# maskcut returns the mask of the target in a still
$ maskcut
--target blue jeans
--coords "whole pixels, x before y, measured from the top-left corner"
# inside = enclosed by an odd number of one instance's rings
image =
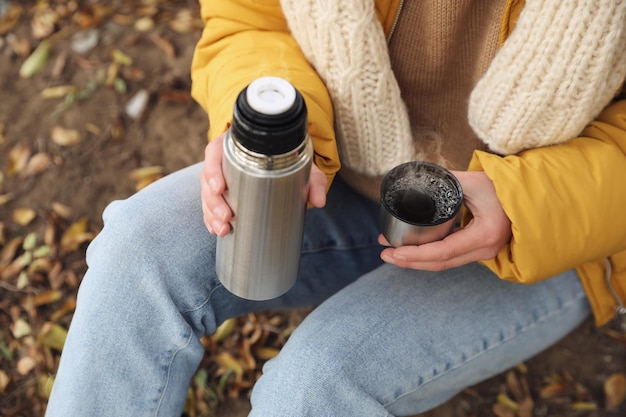
[[[319,305],[294,332],[279,355],[266,366],[252,393],[252,416],[401,416],[422,412],[443,403],[464,388],[499,373],[555,343],[590,315],[588,301],[573,270],[532,286],[503,282],[478,263],[438,273],[402,269],[382,263],[379,258],[377,205],[356,193],[337,178],[329,194],[327,208],[308,210],[299,279],[293,289],[280,298],[263,302],[242,300],[226,291],[215,276],[215,238],[206,231],[202,221],[199,180],[200,163],[160,180],[130,198],[110,204],[104,212],[105,227],[87,250],[88,270],[81,285],[77,305],[47,410],[47,417],[100,416],[180,416],[191,379],[204,353],[199,337],[211,333],[227,318],[261,310]]]

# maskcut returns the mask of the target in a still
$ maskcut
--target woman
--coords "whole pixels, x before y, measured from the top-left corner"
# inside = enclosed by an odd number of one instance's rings
[[[291,0],[201,0],[206,26],[192,62],[193,96],[208,112],[211,128],[204,162],[162,179],[124,202],[113,202],[104,213],[105,227],[87,251],[89,270],[84,279],[47,415],[179,415],[189,382],[204,352],[198,339],[229,317],[265,309],[319,305],[293,334],[277,358],[268,363],[252,394],[252,416],[367,416],[410,415],[435,407],[466,387],[498,373],[552,345],[592,314],[597,325],[604,325],[623,307],[626,291],[626,219],[622,214],[626,199],[620,179],[626,176],[626,102],[616,95],[626,78],[626,2],[616,0],[555,2],[544,0],[473,0],[404,2],[389,0],[296,1]],[[310,190],[300,274],[293,289],[275,300],[256,302],[236,298],[220,285],[214,272],[216,235],[229,233],[232,214],[222,195],[225,186],[220,167],[222,134],[228,127],[236,94],[253,80],[266,74],[289,79],[306,99],[315,154]],[[466,212],[462,228],[440,241],[418,246],[381,249],[377,218],[377,187],[384,172],[403,161],[426,159],[452,168],[464,188]]]

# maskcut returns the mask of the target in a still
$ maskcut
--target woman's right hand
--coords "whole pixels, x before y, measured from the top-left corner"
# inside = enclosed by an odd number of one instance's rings
[[[200,180],[201,184],[201,194],[204,224],[210,232],[222,236],[228,234],[232,227],[230,222],[233,218],[233,213],[223,196],[226,186],[222,168],[223,147],[224,133],[210,142],[205,149],[205,160]],[[316,165],[312,164],[309,181],[308,202],[313,207],[323,207],[326,202],[326,192],[327,180],[326,176]]]
[[[223,196],[226,186],[222,170],[223,141],[225,135],[224,133],[210,142],[205,149],[205,160],[200,180],[201,184],[201,194],[204,224],[210,232],[222,236],[228,234],[231,228],[230,222],[233,216],[232,211]]]

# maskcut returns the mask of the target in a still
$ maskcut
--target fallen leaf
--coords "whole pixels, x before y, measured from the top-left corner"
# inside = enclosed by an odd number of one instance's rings
[[[24,238],[20,236],[18,236],[11,239],[0,251],[0,269],[10,264],[13,260],[18,250],[23,244]]]
[[[608,409],[616,409],[623,403],[626,398],[626,373],[614,373],[607,378],[604,383],[605,403],[605,407]]]
[[[280,353],[280,349],[271,347],[259,347],[254,350],[255,354],[256,357],[262,360],[269,360],[275,357]]]
[[[32,252],[25,252],[14,260],[9,265],[2,269],[0,275],[0,279],[5,280],[9,279],[18,275],[25,267],[29,265],[32,260]]]
[[[43,40],[38,46],[24,62],[20,68],[19,75],[23,78],[29,78],[32,76],[44,67],[49,57],[51,48],[50,44],[47,40]]]
[[[32,156],[29,160],[24,169],[21,173],[24,177],[33,176],[41,173],[48,169],[50,165],[51,161],[50,155],[46,153],[41,152]]]
[[[14,3],[10,3],[6,11],[2,17],[0,17],[0,35],[3,35],[11,31],[19,21],[24,11],[23,7],[19,5]]]
[[[144,188],[148,185],[163,177],[163,167],[159,166],[146,166],[148,167],[143,167],[132,170],[130,174],[129,173],[130,178],[136,182],[136,190],[138,191]]]
[[[76,93],[77,89],[74,85],[62,85],[61,86],[49,87],[44,89],[40,94],[42,98],[47,99],[55,99],[62,98],[68,95],[68,94],[72,94]]]
[[[590,411],[597,410],[598,408],[597,404],[593,402],[586,402],[578,401],[580,402],[575,402],[570,405],[570,408],[577,411]]]
[[[168,58],[175,58],[175,49],[172,43],[168,40],[160,36],[154,31],[150,36],[150,40],[160,49],[163,51]]]
[[[151,30],[155,27],[155,23],[153,19],[148,16],[144,16],[146,17],[142,17],[135,21],[134,26],[135,30],[139,31],[140,32],[147,32]]]
[[[175,17],[169,24],[170,28],[177,32],[182,33],[187,33],[193,30],[198,29],[202,26],[202,22],[198,19],[192,11],[188,9],[182,9],[177,12]]]
[[[20,172],[25,168],[31,155],[31,149],[28,145],[16,144],[9,152],[8,159],[7,176],[11,177]]]
[[[213,334],[213,338],[216,342],[220,342],[227,338],[228,336],[232,334],[236,327],[237,323],[237,318],[230,318],[223,322],[216,330]]]
[[[12,333],[14,338],[19,339],[28,335],[32,334],[32,329],[30,325],[26,320],[20,318],[12,323],[11,328]]]
[[[0,371],[0,394],[4,393],[7,387],[10,382],[10,378],[5,371],[1,370]]]
[[[31,20],[31,26],[32,34],[35,39],[42,39],[47,37],[53,33],[55,29],[55,26],[59,18],[58,14],[52,9],[48,7],[38,7]]]
[[[70,298],[63,303],[60,308],[55,311],[51,314],[50,319],[53,322],[57,322],[61,318],[66,315],[71,313],[75,310],[76,306],[76,302],[75,298]]]
[[[36,215],[36,211],[32,209],[28,208],[16,208],[13,212],[12,218],[14,222],[21,226],[25,226],[31,223],[35,219]]]
[[[22,248],[26,251],[33,250],[37,242],[37,234],[36,232],[32,232],[25,236],[22,246]]]
[[[92,28],[83,31],[77,32],[72,36],[71,45],[71,49],[75,52],[79,54],[84,54],[88,52],[97,46],[99,41],[99,32],[96,28]]]
[[[28,302],[31,303],[35,307],[54,303],[60,300],[63,296],[63,292],[56,290],[48,290],[31,296],[27,296]],[[25,304],[24,300],[22,304]]]
[[[125,107],[125,111],[128,116],[135,120],[140,118],[144,112],[147,106],[149,99],[149,94],[147,90],[142,89],[135,93],[127,103]]]
[[[29,373],[36,365],[36,360],[30,356],[27,356],[22,358],[17,362],[16,370],[22,375],[25,375]]]
[[[40,375],[38,379],[38,395],[45,399],[49,399],[52,389],[54,382],[54,377],[51,375]]]
[[[513,400],[504,393],[500,393],[497,397],[497,399],[498,403],[515,412],[519,411],[519,404]]]
[[[63,127],[57,125],[52,127],[50,132],[51,138],[53,142],[60,146],[66,147],[73,146],[79,144],[82,140],[81,136],[79,131],[74,129],[67,129]]]
[[[15,196],[11,193],[6,193],[8,194],[4,194],[0,195],[0,206],[2,206],[11,201],[14,197]]]
[[[539,397],[543,399],[549,399],[564,395],[567,391],[567,387],[560,383],[552,383],[545,386],[540,390]]]
[[[498,417],[515,417],[515,412],[511,410],[511,409],[500,403],[497,403],[493,405],[492,410],[494,414]]]
[[[37,338],[37,342],[43,345],[56,350],[62,351],[67,335],[67,330],[63,327],[55,323],[47,322],[43,326]]]
[[[73,216],[73,214],[72,210],[69,206],[62,204],[58,202],[53,202],[51,206],[53,212],[60,216],[62,218],[66,220],[70,220]]]
[[[62,236],[60,243],[62,251],[66,253],[74,251],[78,249],[82,243],[89,241],[93,238],[93,233],[88,231],[88,226],[87,219],[83,217],[68,227]]]
[[[231,370],[236,376],[238,381],[243,377],[244,372],[243,368],[239,362],[228,352],[221,352],[215,356],[215,360],[218,365],[227,370]]]
[[[123,66],[128,66],[132,65],[132,58],[118,49],[114,49],[111,54],[113,62]]]

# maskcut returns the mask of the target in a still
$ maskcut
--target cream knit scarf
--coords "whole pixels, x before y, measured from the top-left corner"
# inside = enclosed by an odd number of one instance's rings
[[[514,30],[506,41],[473,91],[470,98],[468,120],[476,134],[494,152],[505,155],[531,148],[561,143],[575,137],[610,101],[626,78],[626,0],[527,0]],[[339,150],[343,163],[362,174],[381,175],[399,163],[413,159],[419,154],[414,145],[408,115],[390,64],[385,36],[375,12],[374,0],[280,0],[291,31],[307,58],[325,82],[333,101]]]

